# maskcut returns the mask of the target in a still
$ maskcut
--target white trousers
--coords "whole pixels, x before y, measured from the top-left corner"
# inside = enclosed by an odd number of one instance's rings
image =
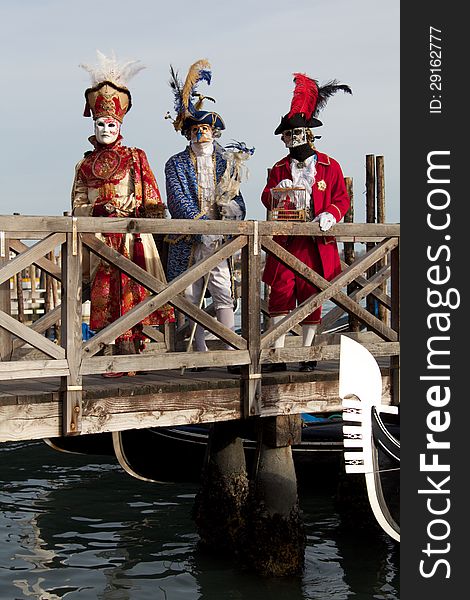
[[[207,274],[209,278],[207,287],[212,297],[215,309],[233,308],[233,300],[231,290],[231,279],[230,272],[227,260],[224,260]],[[194,304],[199,305],[204,285],[204,278],[201,278],[186,288],[184,293],[186,298]],[[209,248],[202,243],[198,243],[194,255],[195,262],[205,258],[214,254],[214,248]]]

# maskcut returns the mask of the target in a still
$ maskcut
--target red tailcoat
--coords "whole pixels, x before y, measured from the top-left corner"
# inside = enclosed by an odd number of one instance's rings
[[[340,222],[350,205],[342,171],[338,162],[324,153],[317,152],[316,173],[315,182],[312,188],[312,200],[314,217],[325,211],[330,213]],[[310,296],[318,290],[308,284],[272,256],[268,254],[262,280],[271,287],[269,306],[271,316],[286,314]],[[331,236],[314,237],[308,236],[275,236],[275,241],[287,249],[288,251],[328,280],[333,279],[341,270],[339,254],[335,238]],[[267,184],[262,194],[262,202],[266,208],[271,209],[271,199],[270,190],[278,185],[282,179],[292,179],[289,154],[275,164],[271,169]],[[303,323],[316,323],[320,321],[321,307],[306,318]]]

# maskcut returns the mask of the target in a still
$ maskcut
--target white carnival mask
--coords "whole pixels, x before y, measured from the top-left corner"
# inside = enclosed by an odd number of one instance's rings
[[[99,117],[95,122],[95,136],[98,143],[107,145],[111,144],[116,141],[119,135],[120,131],[120,125],[119,121],[110,117]]]
[[[213,141],[213,134],[212,127],[207,124],[201,124],[199,125],[193,125],[190,130],[191,138],[191,142],[196,143],[210,142]]]
[[[292,148],[298,146],[303,145],[307,143],[307,128],[295,128],[293,129],[282,131],[281,138],[287,148]]]

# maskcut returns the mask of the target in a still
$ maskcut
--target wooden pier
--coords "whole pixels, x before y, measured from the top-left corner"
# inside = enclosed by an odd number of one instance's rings
[[[399,358],[399,225],[339,223],[327,235],[334,235],[349,263],[336,278],[329,283],[272,240],[275,235],[301,235],[324,236],[317,223],[200,221],[39,216],[0,216],[0,442],[193,423],[340,410],[338,383],[339,334],[334,332],[335,323],[346,313],[356,325],[347,335],[352,335],[380,359],[383,375],[383,402],[398,404]],[[224,234],[226,241],[214,255],[198,263],[169,284],[154,277],[106,245],[96,233],[152,233],[159,239],[170,233],[201,234]],[[87,299],[88,257],[91,252],[113,264],[147,288],[152,295],[121,318],[86,341],[82,341],[82,303]],[[239,260],[241,277],[241,334],[228,330],[211,315],[211,307],[199,309],[184,298],[183,290],[223,260],[234,256]],[[142,355],[104,356],[98,354],[117,337],[168,301],[179,313],[202,325],[217,338],[208,353],[185,352],[188,327],[180,318],[177,327],[145,328],[151,343]],[[272,254],[321,290],[275,326],[266,325],[266,307],[261,280],[263,253]],[[61,303],[29,325],[11,316],[10,280],[32,264],[49,275],[59,284]],[[303,348],[299,343],[299,323],[317,307],[329,300],[337,306],[324,316],[314,348]],[[292,369],[284,373],[262,374],[263,363],[290,362]],[[139,371],[147,374],[113,380],[99,377],[109,371]],[[297,372],[298,361],[318,360],[318,369],[311,373]],[[271,348],[277,336],[290,331],[285,349]],[[241,365],[241,375],[228,375],[227,365]],[[44,334],[55,325],[59,340],[52,341]],[[210,367],[209,371],[193,373],[191,367]],[[229,344],[234,350],[220,350],[221,344]],[[49,257],[61,256],[60,266]],[[381,307],[372,313],[370,306]],[[363,247],[364,252],[350,252]]]

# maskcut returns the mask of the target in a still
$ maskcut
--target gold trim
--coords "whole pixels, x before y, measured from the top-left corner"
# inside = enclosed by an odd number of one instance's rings
[[[331,164],[329,156],[323,153],[320,154],[322,154],[326,157],[327,161],[328,162],[321,161],[318,157],[319,152],[317,150],[317,163],[320,164],[328,166]]]

